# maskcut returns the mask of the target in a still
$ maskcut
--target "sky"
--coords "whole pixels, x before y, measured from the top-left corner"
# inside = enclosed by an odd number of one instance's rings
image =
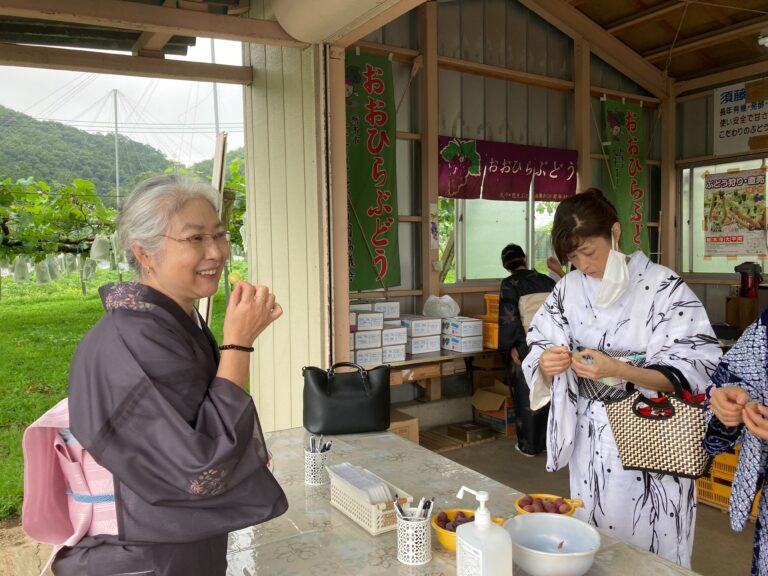
[[[123,135],[156,148],[166,157],[188,166],[196,162],[213,157],[215,142],[214,84],[210,83],[171,80],[5,66],[0,66],[0,105],[42,120],[58,121],[90,132],[113,133],[115,121],[114,90],[118,90],[117,109],[118,130]],[[219,130],[228,132],[228,150],[243,146],[243,85],[217,84]],[[242,65],[241,43],[216,39],[214,49],[215,63]],[[167,58],[204,62],[212,62],[211,40],[199,37],[195,46],[190,48],[186,57],[167,56]]]

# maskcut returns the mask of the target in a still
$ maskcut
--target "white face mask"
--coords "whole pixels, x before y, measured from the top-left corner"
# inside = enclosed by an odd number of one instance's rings
[[[614,304],[623,294],[626,290],[629,284],[629,273],[625,255],[614,248],[615,244],[615,240],[612,236],[612,248],[609,253],[601,283],[596,296],[594,303],[596,307],[605,309]]]

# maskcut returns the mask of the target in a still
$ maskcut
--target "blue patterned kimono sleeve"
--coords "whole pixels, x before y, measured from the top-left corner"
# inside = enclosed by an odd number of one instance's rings
[[[711,385],[717,388],[731,386],[737,386],[746,390],[751,398],[762,402],[768,394],[768,376],[765,369],[765,351],[766,330],[764,322],[765,313],[747,328],[734,346],[724,355],[711,379]],[[703,443],[705,450],[712,455],[720,454],[739,442],[744,431],[744,424],[733,427],[727,426],[720,421],[708,406],[706,417],[708,423]]]

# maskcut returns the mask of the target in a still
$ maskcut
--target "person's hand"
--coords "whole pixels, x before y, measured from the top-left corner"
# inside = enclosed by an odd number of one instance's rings
[[[727,426],[732,427],[738,426],[744,422],[743,418],[744,408],[749,400],[749,395],[744,389],[732,386],[716,388],[711,391],[710,401],[710,405],[713,412],[720,422]]]
[[[625,366],[624,363],[598,351],[590,349],[584,349],[578,353],[574,353],[573,357],[573,361],[571,365],[574,371],[579,377],[597,381],[602,378],[616,376],[618,370]],[[590,358],[588,363],[587,358]]]
[[[571,352],[564,346],[555,346],[547,349],[539,356],[539,369],[542,375],[545,379],[550,380],[553,376],[561,373],[568,369],[571,364]]]
[[[754,435],[763,440],[768,440],[768,420],[765,419],[768,415],[768,407],[755,401],[753,402],[747,402],[742,411],[742,415],[743,421],[748,430]]]
[[[223,327],[223,343],[250,347],[261,332],[282,315],[283,310],[267,286],[259,285],[252,285],[244,281],[238,281],[231,293],[225,316]]]
[[[512,360],[517,366],[521,366],[522,364],[522,360],[516,348],[512,348],[510,352],[510,355]]]
[[[555,273],[560,277],[563,277],[565,274],[563,270],[563,267],[559,261],[554,257],[551,256],[547,258],[547,268]]]

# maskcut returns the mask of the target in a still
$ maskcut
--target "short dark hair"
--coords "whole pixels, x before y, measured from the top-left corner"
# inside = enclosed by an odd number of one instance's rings
[[[502,264],[507,271],[511,272],[526,264],[526,254],[520,246],[515,244],[509,244],[502,249],[501,256]]]
[[[611,230],[614,223],[618,222],[618,217],[615,207],[603,194],[598,188],[590,188],[569,198],[560,203],[555,213],[552,234],[552,242],[556,255],[560,261],[567,261],[567,256],[579,247],[588,237],[602,237],[610,240],[612,236]]]

